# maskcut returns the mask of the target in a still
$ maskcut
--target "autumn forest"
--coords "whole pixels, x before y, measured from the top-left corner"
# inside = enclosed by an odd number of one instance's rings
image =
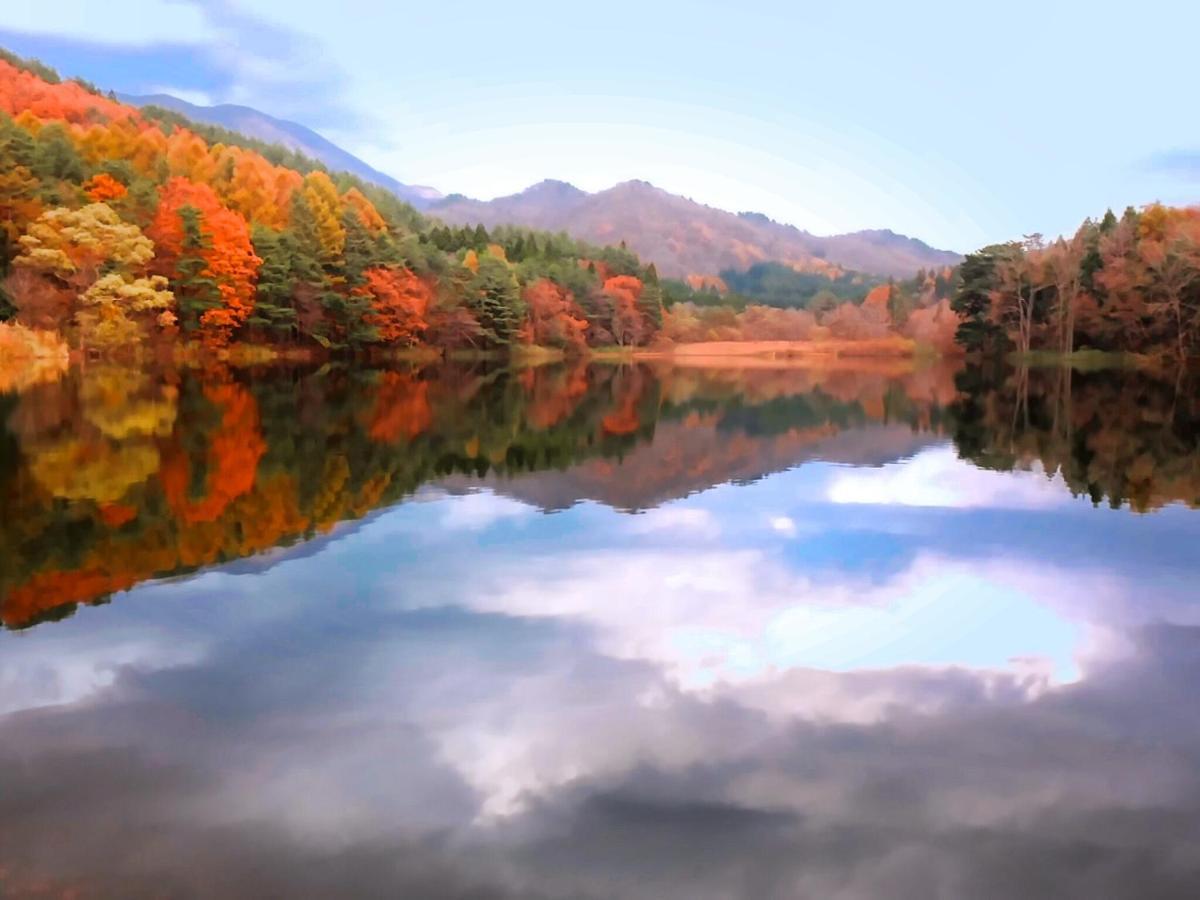
[[[165,110],[137,111],[32,63],[0,59],[0,185],[2,314],[24,329],[55,334],[82,350],[108,352],[135,345],[154,348],[183,342],[218,352],[235,342],[341,351],[428,346],[490,350],[520,343],[572,348],[593,344],[638,345],[652,341],[662,325],[662,303],[653,268],[620,248],[589,248],[564,236],[507,229],[433,227],[390,193],[285,151],[216,129],[188,126]]]
[[[537,346],[577,354],[596,347],[662,347],[700,341],[868,341],[881,353],[1048,350],[1068,354],[1082,348],[1187,357],[1200,336],[1200,211],[1153,206],[1085,223],[1073,237],[1045,243],[1037,236],[973,253],[961,266],[885,281],[827,266],[812,271],[774,264],[661,284],[652,261],[645,263],[623,247],[591,247],[566,236],[513,227],[448,226],[424,217],[385,190],[292,152],[152,107],[136,110],[79,81],[65,81],[44,65],[7,54],[0,61],[0,321],[0,353],[16,359],[75,349],[107,355],[188,346],[216,353],[238,344],[317,353],[397,351],[418,348],[483,351]]]

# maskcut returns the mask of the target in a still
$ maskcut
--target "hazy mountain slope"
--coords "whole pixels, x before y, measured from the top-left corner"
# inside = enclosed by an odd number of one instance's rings
[[[433,187],[407,185],[378,170],[301,124],[273,117],[252,108],[234,105],[200,106],[166,94],[120,96],[121,101],[137,105],[158,104],[199,122],[222,126],[258,139],[281,144],[326,163],[331,169],[348,171],[390,190],[415,206],[454,224],[518,224],[533,228],[560,231],[601,245],[624,241],[644,259],[654,261],[663,275],[715,274],[725,269],[745,269],[757,262],[778,261],[803,270],[820,270],[828,264],[878,275],[910,276],[918,269],[958,263],[958,254],[934,249],[918,240],[883,230],[820,237],[755,213],[736,214],[706,206],[640,181],[631,181],[591,194],[562,181],[545,180],[517,194],[482,202],[456,194],[445,197]]]
[[[919,269],[956,264],[961,258],[958,254],[929,247],[921,241],[885,231],[865,231],[822,238],[756,213],[736,214],[706,206],[640,181],[626,182],[591,195],[563,182],[545,181],[515,195],[480,202],[455,194],[433,204],[429,212],[453,224],[516,224],[552,230],[565,230],[578,238],[598,243],[614,243],[623,240],[644,259],[653,260],[663,275],[680,277],[691,274],[713,274],[725,269],[744,269],[758,262],[774,260],[805,269],[821,268],[822,262],[879,275],[909,276]]]
[[[303,125],[275,118],[252,108],[234,105],[200,106],[166,94],[144,95],[120,95],[119,100],[136,106],[157,105],[177,112],[194,121],[221,126],[254,138],[282,145],[325,163],[330,169],[347,171],[391,191],[417,208],[423,209],[443,197],[440,192],[431,187],[407,185],[382,172]]]
[[[480,477],[452,474],[437,483],[452,493],[463,493],[482,487],[535,506],[546,512],[566,509],[586,499],[621,510],[645,510],[730,482],[748,483],[811,461],[824,460],[859,465],[879,465],[909,456],[944,439],[929,433],[919,433],[905,425],[869,424],[840,433],[832,426],[793,431],[773,436],[744,436],[732,441],[712,423],[659,422],[653,442],[636,446],[627,452],[616,469],[608,459],[588,460],[561,470],[549,470],[517,475],[490,474]]]

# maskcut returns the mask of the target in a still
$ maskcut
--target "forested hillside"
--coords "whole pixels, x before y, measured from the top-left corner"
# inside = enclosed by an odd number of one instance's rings
[[[35,358],[65,359],[68,348],[94,355],[199,348],[219,352],[239,343],[303,353],[369,353],[426,348],[485,351],[535,345],[580,354],[592,347],[740,340],[887,341],[887,352],[913,352],[921,344],[945,352],[958,345],[971,352],[1103,350],[1189,358],[1200,340],[1200,210],[1152,206],[1085,223],[1073,237],[1046,243],[1039,237],[983,249],[960,265],[923,267],[913,278],[885,280],[832,266],[761,262],[709,276],[659,281],[656,260],[644,262],[624,244],[600,248],[558,233],[513,226],[453,226],[428,218],[389,191],[294,151],[152,106],[135,109],[81,81],[63,80],[47,66],[0,52],[0,358],[20,363]],[[527,219],[547,205],[587,206],[593,197],[561,183],[546,183],[522,208]],[[678,199],[637,183],[624,191],[673,210]],[[735,219],[747,227],[782,228],[744,215]],[[668,229],[659,235],[669,243],[686,240]],[[882,245],[899,246],[899,236],[881,234]]]
[[[959,262],[960,255],[931,247],[918,240],[880,229],[821,237],[756,213],[735,213],[717,209],[668,192],[646,182],[634,180],[591,194],[559,181],[544,181],[519,193],[484,202],[453,195],[432,205],[432,213],[454,224],[492,226],[509,223],[568,232],[584,239],[608,243],[622,241],[644,258],[655,261],[664,277],[682,278],[717,274],[725,270],[741,271],[761,262],[776,262],[800,271],[837,277],[847,269],[884,277],[909,278],[921,268],[938,268]]]
[[[662,323],[662,305],[654,271],[625,249],[592,247],[567,237],[522,229],[438,228],[388,192],[296,153],[216,127],[195,125],[164,109],[129,107],[79,81],[64,81],[42,64],[6,55],[0,63],[0,317],[13,320],[8,337],[33,329],[56,333],[73,346],[93,351],[193,343],[217,351],[238,342],[339,351],[404,348],[425,344],[448,348],[494,349],[524,342],[578,349],[590,345],[638,345],[652,340]]]
[[[319,160],[332,170],[348,172],[389,190],[418,209],[423,209],[443,196],[432,187],[405,184],[373,167],[302,124],[276,118],[249,107],[227,104],[208,106],[193,104],[167,94],[141,96],[120,94],[117,99],[137,107],[154,106],[171,110],[194,122],[218,126],[270,143],[277,144],[309,157]]]

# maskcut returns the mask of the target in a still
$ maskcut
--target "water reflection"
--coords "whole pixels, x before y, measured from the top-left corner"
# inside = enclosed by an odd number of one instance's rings
[[[592,497],[621,508],[640,509],[730,480],[749,480],[818,455],[856,461],[900,455],[928,442],[953,391],[951,372],[932,368],[894,378],[878,372],[846,371],[832,373],[657,371],[647,368],[574,365],[510,371],[444,367],[430,370],[202,371],[152,373],[94,366],[6,398],[7,449],[0,461],[0,499],[9,514],[0,530],[0,615],[9,627],[27,626],[147,580],[256,554],[328,532],[338,523],[394,503],[430,481],[461,491],[489,485],[552,510]]]
[[[165,554],[162,569],[128,569],[133,579],[193,568],[191,577],[152,581],[53,624],[0,635],[0,895],[75,892],[75,896],[766,897],[1192,897],[1200,879],[1200,716],[1191,700],[1200,666],[1195,513],[1176,503],[1145,517],[1093,505],[1052,459],[1021,445],[993,469],[959,458],[950,439],[983,433],[962,403],[1000,404],[979,394],[955,399],[951,372],[743,372],[548,369],[531,373],[289,372],[153,378],[121,389],[146,412],[120,416],[76,374],[53,406],[10,400],[7,496],[42,517],[3,526],[24,584],[49,572],[116,571],[114,550]],[[124,442],[155,448],[159,467],[145,477],[39,478],[32,446],[61,447],[71,438],[89,449],[80,459],[118,458]],[[1076,416],[1071,447],[1103,446],[1085,420]],[[1178,409],[1159,426],[1179,436],[1187,419]],[[1152,412],[1138,415],[1146,445]],[[1101,391],[1085,376],[1071,390]]]

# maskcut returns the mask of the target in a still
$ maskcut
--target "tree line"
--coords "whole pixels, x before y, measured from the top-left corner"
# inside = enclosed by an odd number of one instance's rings
[[[107,352],[131,347],[195,343],[218,351],[238,342],[344,351],[426,346],[488,350],[535,343],[574,351],[597,345],[642,345],[654,339],[663,321],[657,274],[624,247],[595,248],[565,236],[522,229],[455,229],[427,219],[392,194],[346,173],[332,172],[305,156],[216,127],[197,125],[167,110],[130,108],[78,81],[64,81],[45,65],[6,54],[0,58],[0,318],[17,326],[57,333],[76,348]]]
[[[1155,203],[1141,209],[1128,208],[1119,218],[1110,210],[1098,221],[1087,219],[1074,235],[1047,242],[1038,234],[1018,241],[990,246],[968,256],[959,267],[960,285],[952,306],[962,319],[957,338],[967,350],[988,353],[1011,350],[1024,354],[1042,350],[1066,355],[1082,349],[1173,357],[1181,361],[1195,354],[1200,336],[1200,208],[1174,208]]]

